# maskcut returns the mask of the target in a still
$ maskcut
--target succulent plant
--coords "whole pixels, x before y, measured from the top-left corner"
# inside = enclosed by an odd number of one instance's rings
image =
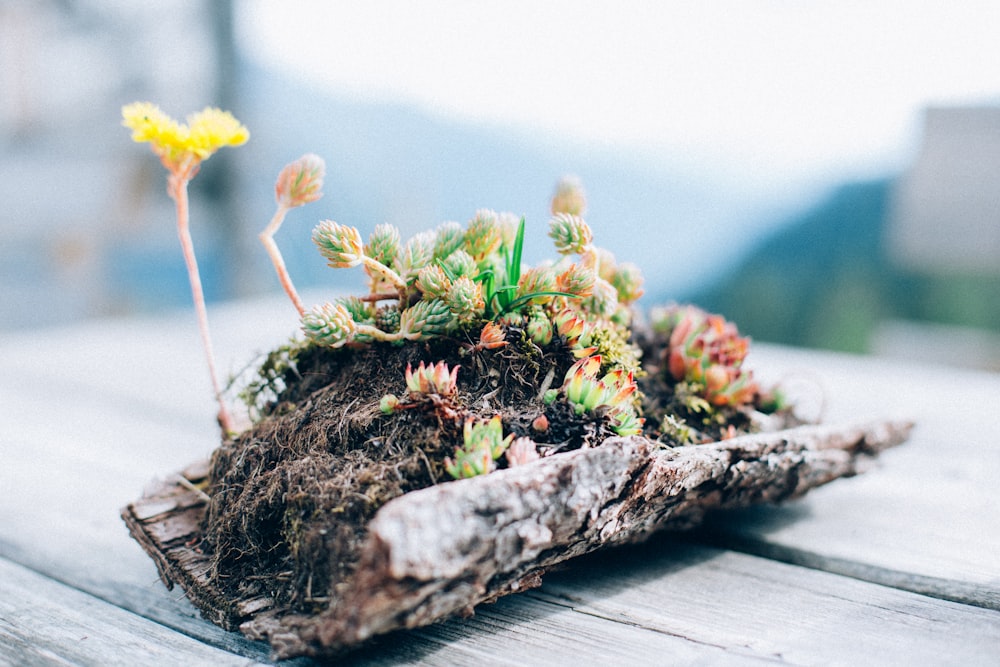
[[[531,439],[527,437],[520,437],[513,440],[505,452],[505,458],[509,467],[515,467],[529,463],[540,458],[536,443]]]
[[[507,345],[506,334],[502,326],[494,322],[487,322],[481,330],[479,340],[475,347],[480,350],[489,350],[498,349]]]
[[[644,292],[642,288],[643,279],[640,270],[636,265],[626,262],[616,266],[611,277],[610,282],[615,288],[617,292],[619,302],[624,305],[631,304],[640,298]]]
[[[449,369],[448,365],[443,361],[428,365],[421,361],[416,370],[412,369],[411,365],[407,366],[405,373],[406,386],[411,396],[428,395],[435,394],[441,396],[453,396],[457,391],[457,374],[460,366]]]
[[[467,276],[474,279],[479,273],[475,261],[469,253],[460,248],[442,259],[437,260],[438,264],[452,280],[462,276]]]
[[[374,285],[384,282],[401,291],[406,291],[406,282],[392,268],[367,255],[358,230],[354,227],[343,225],[331,220],[323,220],[315,227],[312,234],[312,240],[332,268],[349,268],[363,264]]]
[[[574,263],[556,277],[556,285],[558,290],[578,297],[587,297],[592,295],[597,276],[593,269],[585,266],[581,263]]]
[[[362,264],[365,255],[360,233],[356,228],[329,220],[324,220],[315,227],[312,234],[312,239],[331,268],[350,268]]]
[[[552,341],[553,335],[553,326],[551,320],[541,310],[534,310],[529,313],[525,328],[530,339],[536,344],[540,346],[548,345]]]
[[[627,399],[637,390],[632,374],[618,370],[610,372],[600,379],[598,377],[602,364],[602,358],[598,355],[578,360],[567,371],[562,389],[568,401],[574,405],[577,414],[581,414],[585,411],[594,411],[600,407],[618,408],[624,405]]]
[[[503,240],[498,218],[498,214],[494,211],[480,208],[469,222],[465,234],[465,249],[481,267],[486,258],[499,248]]]
[[[400,404],[399,398],[395,395],[390,393],[382,396],[379,403],[380,410],[383,414],[390,415],[394,413]]]
[[[607,320],[611,318],[617,310],[619,303],[617,290],[609,283],[602,278],[598,277],[594,280],[591,292],[588,298],[584,300],[582,307],[593,314],[600,319]]]
[[[439,298],[425,301],[420,301],[400,313],[399,339],[414,340],[443,334],[450,330],[454,322],[453,316],[447,303]]]
[[[440,265],[430,265],[424,267],[419,271],[415,285],[416,289],[419,291],[424,299],[444,298],[452,286],[452,282]]]
[[[558,183],[551,204],[551,211],[553,215],[564,213],[579,216],[585,215],[587,206],[586,195],[581,182],[576,176],[565,176]]]
[[[364,249],[365,255],[385,266],[392,268],[396,266],[401,246],[401,238],[399,230],[393,225],[387,223],[383,223],[375,226]]]
[[[535,294],[528,302],[534,305],[540,305],[551,302],[554,297],[550,293],[557,290],[556,274],[550,266],[536,266],[522,272],[517,283],[517,296],[519,299]]]
[[[629,435],[641,432],[644,420],[635,413],[634,396],[637,390],[633,372],[619,368],[611,370],[602,377],[598,378],[604,360],[599,356],[590,356],[575,362],[567,372],[561,389],[566,399],[573,407],[576,414],[581,415],[587,412],[596,412],[602,409],[610,421],[611,428],[620,435]]]
[[[513,433],[503,437],[501,418],[498,414],[488,420],[470,418],[466,420],[463,430],[463,445],[455,450],[455,458],[446,457],[444,463],[446,471],[455,479],[466,478],[489,473],[495,468],[495,462],[505,451],[511,443],[514,437]]]
[[[379,307],[374,318],[374,325],[380,330],[390,334],[399,331],[400,325],[401,313],[398,302],[393,302]]]
[[[588,224],[578,215],[560,212],[555,214],[551,220],[549,236],[553,239],[557,251],[561,254],[583,254],[589,249],[592,239],[592,231]]]
[[[286,165],[279,173],[275,186],[275,195],[279,207],[288,208],[298,207],[316,201],[322,197],[322,188],[325,175],[325,161],[320,157],[311,153],[307,153],[296,160]]]
[[[460,223],[452,221],[448,221],[440,224],[435,231],[435,237],[433,249],[433,255],[434,259],[439,260],[448,257],[453,253],[462,248],[465,240],[465,232]]]
[[[408,285],[413,283],[419,274],[420,270],[432,262],[434,254],[435,232],[421,232],[410,238],[403,247],[399,261],[399,271],[405,281]]]
[[[379,316],[372,304],[361,299],[355,296],[345,296],[337,298],[334,302],[343,306],[350,314],[355,323],[372,324]]]
[[[667,352],[667,361],[669,372],[675,380],[697,385],[705,399],[713,406],[737,406],[751,403],[759,391],[750,371],[741,368],[749,346],[749,339],[739,336],[736,326],[719,315],[711,314],[693,306],[664,308],[654,314],[653,330],[669,331],[669,344]]]
[[[280,228],[290,209],[313,202],[322,197],[322,187],[325,174],[325,162],[318,155],[306,154],[285,166],[279,173],[275,186],[277,209],[271,220],[259,236],[275,268],[280,283],[300,315],[304,315],[305,309],[288,272],[283,257],[273,237]]]
[[[634,412],[623,411],[617,413],[612,417],[611,424],[611,428],[617,435],[621,436],[640,435],[643,433],[644,419],[637,416]]]
[[[339,348],[351,341],[355,332],[355,323],[348,310],[341,304],[326,303],[315,307],[302,316],[302,328],[307,338],[323,346],[334,348]]]
[[[477,283],[467,276],[462,276],[453,282],[447,292],[444,299],[456,320],[461,325],[467,325],[483,317],[486,305],[481,284]]]

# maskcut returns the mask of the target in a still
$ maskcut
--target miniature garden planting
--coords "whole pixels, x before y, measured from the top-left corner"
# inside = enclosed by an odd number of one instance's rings
[[[186,187],[201,162],[219,148],[244,142],[249,134],[230,114],[209,108],[180,125],[150,104],[127,105],[123,116],[136,141],[149,142],[168,171],[168,192],[178,205],[178,223],[224,437],[211,458],[210,472],[197,491],[205,503],[193,548],[207,560],[206,582],[225,599],[226,615],[250,600],[291,619],[330,615],[355,603],[372,520],[390,501],[423,489],[499,475],[612,443],[634,442],[644,456],[661,451],[663,461],[694,446],[795,426],[797,421],[777,388],[762,389],[743,365],[750,343],[731,322],[693,306],[667,305],[640,312],[635,305],[643,290],[640,270],[596,245],[581,184],[572,178],[559,182],[551,203],[551,259],[530,267],[523,262],[525,218],[482,208],[462,223],[445,222],[405,239],[392,224],[373,224],[366,230],[325,219],[311,230],[317,253],[334,270],[365,272],[367,291],[307,307],[298,295],[274,237],[289,211],[321,198],[325,163],[309,154],[281,169],[276,184],[277,211],[260,236],[281,284],[301,318],[301,334],[265,356],[252,380],[240,392],[254,423],[238,433],[215,372],[207,320],[187,225]],[[349,641],[304,632],[290,655],[363,639],[378,630],[357,631]],[[488,581],[476,601],[516,590],[492,590]],[[342,612],[338,633],[356,622]],[[395,626],[420,624],[406,619]]]

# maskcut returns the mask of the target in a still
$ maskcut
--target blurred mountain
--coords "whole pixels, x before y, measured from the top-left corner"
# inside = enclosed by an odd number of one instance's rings
[[[993,271],[935,270],[901,265],[887,248],[886,236],[897,194],[897,178],[845,184],[813,207],[792,218],[749,253],[744,262],[708,288],[691,292],[688,299],[737,322],[741,331],[759,340],[855,352],[872,352],[874,338],[880,338],[879,346],[899,346],[898,342],[884,340],[887,325],[892,331],[918,335],[928,341],[927,330],[944,333],[942,325],[980,332],[1000,332],[1000,264]],[[983,335],[939,336],[945,347],[963,345],[965,339],[984,340]],[[938,355],[926,344],[921,351],[930,362]],[[897,326],[899,322],[913,323],[906,327]]]
[[[761,340],[844,350],[865,351],[870,333],[892,299],[892,273],[882,258],[881,240],[891,186],[890,179],[844,185],[816,206],[789,220],[783,228],[759,244],[739,266],[708,288],[691,294],[691,300],[736,321],[741,331]]]
[[[726,261],[732,261],[748,247],[755,231],[773,221],[754,213],[754,206],[737,187],[695,172],[682,162],[638,156],[607,146],[588,146],[509,127],[487,126],[447,119],[413,107],[374,101],[362,101],[316,89],[248,62],[241,66],[240,116],[251,129],[253,138],[236,154],[243,175],[241,215],[248,221],[247,234],[264,226],[273,208],[273,179],[282,165],[306,152],[315,152],[327,160],[326,194],[321,201],[292,214],[277,238],[295,279],[305,285],[361,284],[362,276],[328,270],[309,240],[309,231],[318,220],[328,218],[358,227],[365,234],[380,222],[391,222],[406,236],[450,220],[465,222],[481,207],[527,216],[526,262],[535,262],[553,254],[547,235],[550,199],[557,180],[568,173],[580,176],[589,195],[588,219],[595,232],[595,242],[641,267],[652,292],[673,294],[713,278]],[[702,258],[715,246],[717,262],[707,264]],[[271,273],[259,273],[273,286]]]

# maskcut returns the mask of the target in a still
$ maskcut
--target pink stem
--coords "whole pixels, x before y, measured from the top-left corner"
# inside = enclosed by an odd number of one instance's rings
[[[268,253],[275,268],[281,284],[301,316],[305,314],[305,308],[293,285],[282,256],[273,237],[280,227],[288,211],[287,207],[279,205],[273,218],[259,237]]]
[[[170,194],[175,199],[177,212],[178,232],[187,269],[200,332],[208,364],[213,390],[219,405],[218,419],[226,437],[235,432],[231,418],[223,397],[215,366],[213,348],[209,331],[207,312],[193,243],[189,229],[188,194],[188,179],[171,175],[170,180]]]

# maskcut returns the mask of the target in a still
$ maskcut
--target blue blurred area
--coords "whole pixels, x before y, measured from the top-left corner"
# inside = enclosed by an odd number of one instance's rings
[[[191,187],[191,221],[207,298],[218,300],[278,291],[278,284],[256,236],[273,213],[273,181],[281,166],[305,152],[320,153],[329,165],[324,199],[292,213],[277,238],[297,285],[344,290],[363,285],[361,271],[329,271],[310,242],[309,231],[321,219],[332,218],[367,232],[380,222],[393,222],[407,235],[447,220],[466,221],[480,208],[506,210],[527,217],[527,262],[552,255],[546,234],[549,200],[559,177],[578,174],[589,192],[589,214],[598,244],[643,268],[650,293],[677,296],[715,277],[776,220],[764,213],[778,198],[762,194],[755,202],[734,182],[686,161],[577,142],[516,128],[450,121],[408,106],[365,102],[313,88],[253,63],[253,45],[237,45],[232,32],[233,3],[178,0],[168,14],[144,6],[86,0],[73,4],[44,0],[0,6],[4,40],[0,102],[0,231],[4,234],[0,257],[0,330],[41,326],[101,315],[125,315],[188,306],[190,299],[162,169],[146,146],[132,144],[120,122],[120,105],[139,99],[153,100],[177,118],[211,103],[229,108],[251,129],[251,142],[236,150],[227,149],[206,161]],[[780,202],[794,200],[795,193],[782,192]]]
[[[691,177],[683,164],[641,158],[607,149],[592,149],[509,128],[469,125],[432,117],[410,107],[361,103],[330,95],[247,63],[240,67],[243,116],[253,131],[253,140],[238,152],[245,190],[240,210],[256,216],[262,227],[273,206],[273,179],[282,165],[304,152],[315,152],[327,160],[326,194],[320,202],[293,213],[278,239],[296,279],[304,284],[327,284],[344,278],[330,276],[309,240],[309,229],[320,219],[329,218],[358,227],[365,234],[381,221],[397,225],[405,237],[450,219],[465,223],[481,207],[525,215],[527,222],[526,262],[536,262],[553,254],[547,237],[549,203],[557,180],[568,173],[580,176],[589,195],[588,221],[594,229],[596,243],[641,266],[653,291],[677,294],[717,275],[721,265],[739,255],[768,222],[737,191],[733,184]],[[715,262],[704,260],[711,253]]]
[[[646,278],[646,303],[695,298],[737,320],[759,339],[856,351],[907,349],[900,335],[941,349],[925,356],[941,360],[963,340],[974,340],[976,365],[1000,363],[1000,343],[979,334],[1000,329],[1000,107],[931,111],[925,116],[923,146],[911,165],[897,173],[869,173],[865,183],[851,185],[839,177],[762,191],[752,176],[689,155],[642,151],[559,137],[514,126],[459,121],[400,103],[362,101],[340,92],[316,88],[257,63],[252,44],[237,44],[232,30],[234,3],[178,0],[167,15],[138,4],[44,0],[0,5],[0,197],[0,331],[60,324],[86,317],[135,314],[190,307],[190,293],[162,168],[147,147],[133,144],[120,124],[120,105],[139,99],[153,100],[177,118],[210,104],[230,108],[251,130],[251,141],[239,149],[225,149],[204,164],[191,189],[191,221],[206,295],[210,302],[281,291],[257,235],[272,216],[274,179],[283,165],[308,151],[321,155],[328,164],[324,198],[292,213],[276,238],[297,286],[337,292],[363,289],[363,271],[329,270],[310,242],[310,229],[323,218],[357,226],[365,236],[379,222],[392,222],[407,236],[449,220],[466,221],[481,207],[527,217],[526,262],[533,263],[553,255],[546,235],[550,197],[560,176],[577,174],[586,188],[595,243],[640,266]],[[974,328],[975,336],[925,326]]]

